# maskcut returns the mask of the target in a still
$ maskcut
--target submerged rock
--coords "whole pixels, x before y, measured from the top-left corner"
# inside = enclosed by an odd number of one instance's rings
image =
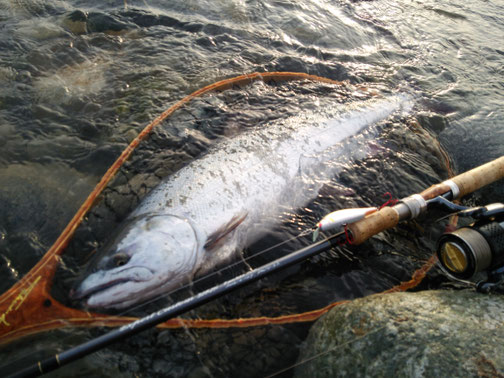
[[[111,35],[120,35],[130,30],[137,28],[137,25],[121,20],[119,16],[96,12],[87,13],[80,10],[75,10],[64,15],[61,21],[62,26],[67,30],[75,34],[100,33],[105,33]]]
[[[87,27],[87,18],[88,20],[87,14],[80,10],[76,10],[67,14],[62,18],[61,23],[64,28],[75,34],[85,34],[88,32]]]
[[[427,291],[416,293],[397,293],[385,295],[375,295],[353,301],[332,310],[314,325],[301,351],[295,377],[370,376],[406,376],[411,377],[452,376],[502,376],[504,372],[504,355],[501,350],[504,340],[504,297],[500,295],[485,295],[470,291]]]

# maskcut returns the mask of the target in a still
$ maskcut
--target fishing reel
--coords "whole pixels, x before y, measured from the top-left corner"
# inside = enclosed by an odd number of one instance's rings
[[[458,208],[457,215],[461,217],[472,217],[475,221],[472,225],[459,228],[452,232],[447,232],[440,237],[437,244],[437,254],[441,268],[450,278],[457,280],[470,280],[476,278],[479,273],[486,273],[486,280],[479,281],[476,286],[478,291],[487,293],[493,290],[504,289],[504,204],[496,203],[481,207],[468,208],[449,203],[452,205],[445,205]]]

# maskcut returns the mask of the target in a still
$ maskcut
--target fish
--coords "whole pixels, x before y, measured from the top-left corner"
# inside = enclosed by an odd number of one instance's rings
[[[234,137],[223,140],[205,154],[166,178],[145,197],[138,206],[125,220],[105,246],[72,291],[71,298],[80,301],[86,308],[121,309],[133,306],[171,291],[235,258],[244,247],[260,237],[268,227],[275,222],[286,208],[294,210],[305,205],[316,196],[323,184],[335,176],[348,154],[355,156],[364,151],[365,134],[373,125],[398,113],[404,114],[411,111],[414,102],[410,94],[397,93],[327,108],[322,113],[309,113],[291,117],[280,123],[253,128]]]

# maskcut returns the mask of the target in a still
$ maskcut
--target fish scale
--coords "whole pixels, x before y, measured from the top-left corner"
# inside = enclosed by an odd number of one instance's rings
[[[248,243],[258,238],[263,230],[271,225],[286,208],[294,210],[312,200],[323,183],[333,177],[349,153],[354,157],[365,152],[365,137],[350,139],[372,125],[387,118],[397,111],[408,112],[413,105],[411,97],[403,93],[344,105],[339,104],[323,114],[304,114],[276,123],[246,131],[240,135],[223,141],[201,158],[197,159],[164,180],[146,197],[135,211],[126,219],[124,229],[99,255],[93,271],[80,284],[73,294],[77,298],[84,299],[89,307],[108,308],[124,308],[171,290],[192,279],[196,273],[202,274],[230,259]],[[113,259],[123,262],[121,266],[113,267]]]

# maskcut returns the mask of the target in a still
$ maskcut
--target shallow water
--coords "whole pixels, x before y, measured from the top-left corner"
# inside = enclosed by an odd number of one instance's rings
[[[224,78],[257,71],[299,71],[345,81],[384,93],[401,91],[413,94],[416,105],[411,117],[397,118],[373,128],[374,153],[354,160],[341,160],[342,171],[305,210],[286,209],[278,226],[245,252],[250,255],[291,237],[333,208],[381,204],[386,191],[398,198],[414,193],[449,176],[438,140],[458,173],[504,154],[504,116],[504,6],[495,0],[475,3],[439,1],[189,1],[170,4],[155,1],[57,2],[8,0],[0,4],[0,257],[1,290],[5,291],[40,259],[111,163],[142,128],[175,101],[201,87]],[[256,84],[199,98],[162,125],[134,156],[94,210],[69,249],[65,269],[58,273],[54,296],[63,299],[86,256],[160,179],[201,155],[222,138],[311,111],[324,112],[324,107],[357,96],[327,85],[293,82],[286,84]],[[426,219],[423,232],[410,225],[389,232],[359,248],[334,251],[206,307],[192,315],[204,318],[279,315],[319,308],[335,300],[349,299],[384,290],[405,279],[429,254],[439,230]],[[257,327],[245,330],[150,331],[65,368],[60,374],[102,375],[229,376],[263,376],[291,366],[309,325]],[[55,353],[99,334],[101,330],[66,330],[41,335],[0,352],[0,363],[8,363],[38,350]],[[502,183],[475,194],[473,202],[502,201]],[[283,247],[279,254],[308,243],[309,239],[296,240]]]

